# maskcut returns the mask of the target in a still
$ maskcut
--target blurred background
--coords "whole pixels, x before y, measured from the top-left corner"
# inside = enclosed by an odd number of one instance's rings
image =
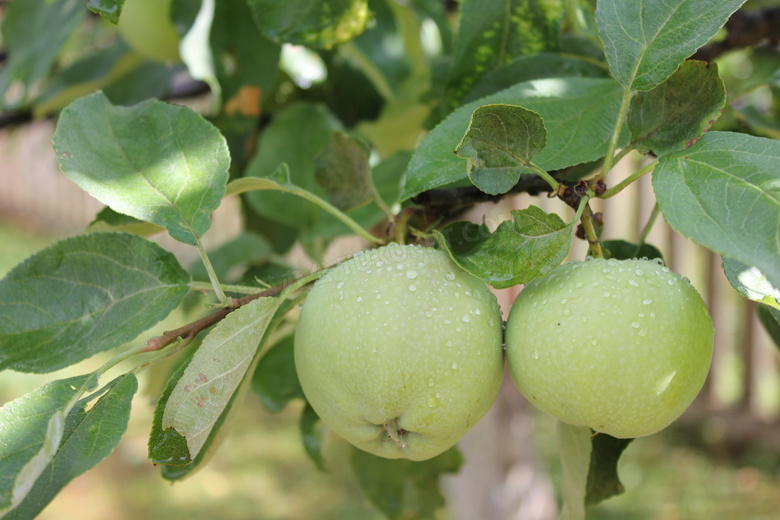
[[[627,492],[590,510],[588,519],[723,519],[770,520],[780,518],[780,381],[777,350],[757,320],[754,307],[731,288],[720,269],[720,258],[673,233],[660,218],[647,239],[663,252],[667,265],[688,277],[708,303],[716,328],[715,354],[710,377],[696,402],[682,418],[661,433],[632,442],[620,460],[619,473]],[[380,519],[348,471],[343,440],[331,439],[327,453],[329,473],[319,472],[303,452],[297,422],[303,403],[295,402],[278,415],[267,412],[257,397],[250,394],[234,430],[209,464],[189,479],[172,485],[158,477],[159,471],[146,458],[146,442],[158,388],[142,375],[128,432],[118,449],[105,461],[70,484],[41,515],[41,519],[169,518],[214,519]],[[493,410],[460,442],[467,462],[458,475],[444,478],[449,507],[439,517],[455,519],[556,519],[560,468],[552,419],[529,408],[508,377]],[[54,123],[39,121],[0,131],[0,276],[33,253],[62,238],[83,232],[101,206],[58,171],[51,145]],[[645,177],[621,195],[593,208],[606,214],[604,237],[637,240],[652,209],[650,178]],[[29,392],[46,381],[96,367],[105,360],[99,356],[66,371],[42,376],[4,372],[0,377],[0,403]],[[242,224],[237,199],[227,199],[215,213],[213,227],[205,236],[206,248],[218,247],[239,233]],[[528,206],[531,197],[521,196],[502,203],[475,208],[470,215],[477,220],[487,213],[489,226],[494,227],[513,209]],[[197,261],[197,252],[160,234],[152,238],[177,254],[185,266]],[[336,240],[325,256],[331,260],[363,247],[359,240]],[[559,202],[541,197],[533,201],[549,211],[570,211]],[[505,312],[512,303],[516,289],[498,293]],[[159,331],[188,318],[179,310],[159,327]],[[582,259],[587,247],[579,240],[569,256]],[[291,259],[307,267],[302,251],[292,250]],[[630,218],[609,219],[610,213]]]

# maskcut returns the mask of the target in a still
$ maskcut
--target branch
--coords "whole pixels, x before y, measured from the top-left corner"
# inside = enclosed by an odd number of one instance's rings
[[[767,42],[771,45],[777,45],[780,41],[780,7],[768,8],[758,11],[746,11],[740,10],[733,13],[726,24],[727,35],[724,40],[709,44],[701,48],[693,55],[691,59],[706,61],[711,61],[727,51],[754,46]]]
[[[278,295],[287,287],[301,279],[299,278],[242,298],[231,300],[226,307],[221,308],[204,317],[194,321],[176,329],[169,331],[165,331],[162,335],[151,338],[146,342],[146,346],[143,351],[146,352],[156,351],[172,343],[181,337],[184,340],[191,339],[204,330],[212,326],[222,320],[231,312],[249,303],[254,300],[264,297],[273,297]]]

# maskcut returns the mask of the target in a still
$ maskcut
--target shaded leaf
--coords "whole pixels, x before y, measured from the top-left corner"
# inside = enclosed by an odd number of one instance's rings
[[[29,372],[49,372],[72,364],[131,340],[167,316],[188,292],[190,279],[173,255],[156,244],[134,235],[115,233],[94,233],[66,239],[36,254],[12,270],[0,283],[0,367]]]
[[[229,274],[235,269],[265,260],[273,255],[273,250],[268,240],[261,236],[250,232],[243,232],[218,248],[207,253],[218,280],[227,281],[231,278]],[[208,274],[202,262],[195,262],[190,269],[193,279],[201,281],[209,281]]]
[[[260,397],[262,403],[272,413],[280,412],[290,401],[296,398],[305,398],[296,372],[294,360],[294,336],[290,335],[280,341],[262,356],[252,378],[252,388]]]
[[[289,0],[282,2],[275,0],[247,0],[254,13],[256,23],[264,34],[278,43],[290,43],[304,45],[310,47],[329,49],[338,44],[346,42],[363,32],[370,18],[370,14],[366,0]]]
[[[585,504],[591,506],[624,492],[624,488],[618,477],[617,467],[620,456],[633,439],[619,439],[603,433],[592,434],[591,440],[592,446],[586,489]]]
[[[0,70],[0,107],[15,108],[27,101],[27,96],[33,84],[47,75],[54,63],[60,50],[87,13],[82,3],[74,1],[26,0],[10,2],[5,10],[0,31],[4,48],[8,51],[8,59]],[[9,89],[12,85],[17,88]]]
[[[116,24],[118,23],[122,8],[124,4],[125,0],[88,0],[87,4],[87,8],[94,13],[98,14],[111,23]]]
[[[628,90],[649,90],[660,84],[676,71],[682,62],[710,40],[724,25],[732,13],[742,5],[745,0],[713,0],[706,2],[699,0],[673,0],[669,1],[653,0],[638,2],[619,0],[599,0],[596,12],[596,19],[599,33],[612,74]]]
[[[562,511],[564,520],[585,520],[585,504],[586,490],[591,460],[592,445],[591,440],[592,432],[590,428],[557,422],[557,444],[562,466],[562,481],[563,503]]]
[[[556,213],[546,213],[534,205],[526,209],[512,211],[513,221],[503,221],[492,234],[485,224],[479,225],[464,221],[454,222],[435,232],[438,242],[445,247],[452,258],[460,267],[498,289],[528,282],[545,274],[560,264],[567,254],[571,245],[574,226],[565,223]]]
[[[193,245],[210,226],[210,213],[220,204],[228,177],[229,155],[225,140],[216,128],[191,109],[151,100],[129,107],[114,107],[101,92],[76,100],[61,113],[54,139],[54,147],[61,168],[69,178],[90,194],[116,211],[165,227],[176,240]]]
[[[39,476],[45,471],[58,449],[66,429],[66,418],[75,402],[84,392],[90,376],[78,376],[49,383],[0,407],[0,515],[18,506],[30,492]]]
[[[439,489],[439,479],[443,474],[457,472],[464,461],[457,447],[453,447],[432,459],[420,462],[415,462],[404,459],[384,459],[352,447],[350,463],[360,485],[364,492],[375,506],[392,520],[400,519],[411,520],[433,518],[435,511],[444,506],[445,501]]]
[[[35,483],[24,501],[4,518],[9,519],[26,519],[33,518],[44,509],[65,485],[103,460],[115,449],[126,431],[131,409],[131,403],[138,386],[136,377],[131,373],[120,376],[109,384],[107,392],[87,411],[84,403],[67,415],[62,440],[56,453]]]
[[[533,162],[545,171],[552,171],[601,158],[606,152],[620,105],[622,89],[613,79],[586,78],[555,78],[520,83],[508,89],[458,108],[439,125],[431,131],[415,152],[409,164],[400,200],[404,201],[424,191],[467,179],[467,165],[452,153],[462,137],[474,110],[483,105],[499,103],[518,105],[538,113],[544,121],[548,138],[546,146]],[[624,135],[619,142],[625,144],[626,140]]]
[[[298,103],[275,115],[274,119],[263,131],[259,150],[245,171],[244,177],[269,178],[277,169],[280,163],[286,163],[289,167],[290,180],[293,184],[324,198],[325,194],[314,179],[314,157],[329,144],[336,124],[327,110],[318,105]],[[257,191],[250,193],[247,197],[251,205],[260,215],[296,228],[313,226],[321,216],[320,210],[309,202],[288,194]],[[307,130],[305,138],[301,137],[302,128]]]
[[[758,316],[769,336],[778,348],[780,349],[780,310],[764,305],[758,305]]]
[[[627,120],[631,135],[631,143],[636,145],[637,150],[643,154],[651,151],[658,156],[684,149],[706,132],[718,117],[725,105],[726,99],[725,87],[717,72],[717,64],[695,61],[686,61],[672,76],[651,91],[638,93],[632,101]]]
[[[211,331],[195,354],[167,401],[161,424],[163,430],[171,428],[186,439],[190,460],[194,459],[206,442],[213,427],[238,389],[257,351],[259,343],[282,301],[278,298],[260,298],[232,312]]]
[[[145,237],[161,232],[164,229],[153,224],[116,212],[109,207],[105,207],[97,213],[94,220],[87,226],[87,231],[92,232],[123,232]]]
[[[763,273],[771,285],[780,288],[780,186],[780,141],[727,132],[709,132],[687,150],[670,154],[661,158],[653,174],[652,181],[657,200],[667,222],[676,230],[693,241],[725,256],[755,267]]]
[[[732,287],[745,298],[772,306],[780,311],[780,290],[773,286],[758,268],[752,267],[731,259],[722,257],[722,267],[725,274]]]
[[[469,102],[496,93],[520,82],[546,78],[578,77],[605,78],[610,75],[607,70],[592,61],[570,56],[542,52],[537,54],[521,56],[485,74],[463,100]]]
[[[319,417],[309,403],[307,402],[302,412],[300,423],[300,431],[303,444],[306,453],[320,471],[326,471],[323,455],[323,433],[321,427],[321,422]]]
[[[444,101],[446,113],[455,108],[484,75],[522,55],[530,55],[545,51],[555,51],[560,49],[560,29],[564,11],[563,3],[534,0],[464,0],[459,9],[460,24],[445,90]]]
[[[532,172],[527,168],[532,160],[545,146],[547,137],[544,123],[538,114],[518,106],[497,104],[483,106],[475,110],[472,116],[466,133],[455,151],[458,156],[468,159],[468,173],[472,183],[484,192],[494,195],[507,192],[518,182],[520,175]]]
[[[163,465],[164,475],[168,466],[185,466],[191,463],[190,457],[185,438],[172,428],[163,429],[162,424],[163,415],[170,395],[176,387],[192,359],[189,355],[170,376],[159,398],[154,411],[151,431],[148,443],[148,457],[155,465]]]
[[[314,176],[316,181],[325,191],[330,201],[338,208],[344,211],[350,210],[366,204],[372,198],[369,158],[370,150],[366,144],[341,132],[334,132],[328,145],[314,157]]]
[[[656,247],[646,243],[640,244],[635,244],[622,240],[610,240],[601,242],[602,247],[605,251],[606,258],[613,258],[622,260],[636,258],[658,259],[663,260],[662,252]]]

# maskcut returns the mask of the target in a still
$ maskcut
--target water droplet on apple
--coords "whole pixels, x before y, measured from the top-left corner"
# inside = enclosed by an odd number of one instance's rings
[[[646,328],[644,328],[638,332],[638,336],[643,337],[645,337],[647,334],[648,333],[648,329]]]
[[[451,367],[453,370],[457,370],[458,368],[458,364],[455,362],[453,362],[451,366]]]
[[[637,322],[635,321],[631,323],[631,326],[634,328],[639,328],[640,324]]]
[[[464,314],[462,318],[462,321],[467,323],[470,322],[470,316],[468,314]]]
[[[597,346],[598,342],[595,338],[593,339],[591,339],[591,344],[595,346],[596,344]]]
[[[629,284],[635,287],[639,287],[639,283],[632,279],[630,279],[629,282]]]
[[[413,270],[408,270],[406,273],[406,277],[411,280],[417,278],[418,274],[417,271]]]
[[[645,299],[644,301],[643,299],[643,304],[647,305],[652,304],[652,299]]]
[[[535,350],[533,354],[533,358],[536,359],[540,358],[539,357],[538,350]]]
[[[339,281],[336,286],[337,289],[341,289],[344,285],[344,283],[343,281]]]
[[[410,284],[408,287],[409,291],[414,292],[417,290],[417,286],[414,284]]]
[[[452,272],[448,272],[444,275],[446,279],[451,281],[455,279],[455,274]]]
[[[449,347],[452,347],[453,346],[453,342],[450,340],[445,344]]]

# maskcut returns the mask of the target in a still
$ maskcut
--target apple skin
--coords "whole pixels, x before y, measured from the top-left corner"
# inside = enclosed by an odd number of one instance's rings
[[[506,326],[506,358],[511,375],[522,394],[535,406],[565,423],[585,426],[621,439],[651,435],[669,425],[689,406],[703,385],[711,363],[714,331],[706,306],[689,282],[662,265],[648,260],[593,260],[570,262],[553,270],[550,274],[527,285],[513,304]]]
[[[118,28],[120,33],[131,48],[144,57],[163,62],[180,60],[179,53],[179,36],[175,28],[169,19],[172,0],[126,0],[119,18]]]
[[[306,299],[297,324],[295,338],[295,364],[305,396],[321,419],[334,431],[360,449],[385,458],[405,458],[417,461],[432,458],[454,445],[490,408],[498,392],[503,375],[502,322],[496,299],[483,282],[457,267],[445,252],[417,246],[391,245],[359,254],[333,268],[315,284]]]

